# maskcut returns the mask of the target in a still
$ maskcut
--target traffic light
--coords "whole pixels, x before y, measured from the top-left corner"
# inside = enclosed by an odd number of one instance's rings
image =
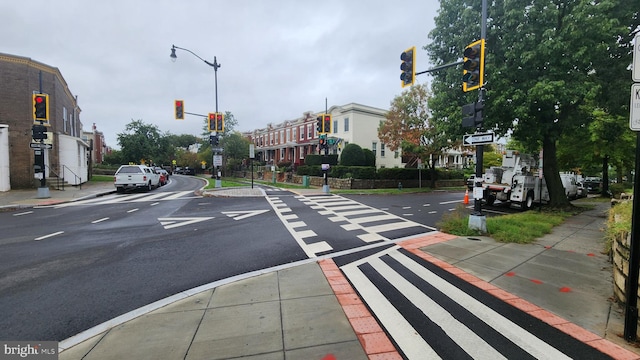
[[[216,113],[216,116],[215,129],[217,132],[222,133],[224,132],[224,114],[222,113]]]
[[[415,46],[414,46],[404,51],[401,55],[400,58],[402,62],[400,68],[402,72],[400,76],[401,82],[402,87],[411,86],[415,83]]]
[[[483,119],[483,114],[484,102],[475,102],[468,104],[462,106],[462,127],[466,128],[470,128],[474,127],[481,128]]]
[[[468,45],[465,49],[463,55],[464,55],[463,74],[463,91],[466,92],[477,89],[483,86],[484,78],[484,65],[485,45],[484,38]]]
[[[324,114],[320,114],[319,116],[318,114],[316,125],[316,129],[318,134],[322,134],[323,130],[323,118]]]
[[[175,100],[175,119],[178,120],[184,120],[184,101],[182,100]]]
[[[40,140],[47,139],[48,137],[46,131],[46,126],[42,125],[33,125],[32,128],[32,138],[35,140]]]
[[[48,100],[49,96],[46,94],[33,94],[32,100],[33,104],[33,109],[34,113],[33,118],[36,121],[48,121],[49,117],[49,113]]]
[[[323,116],[322,133],[328,134],[331,133],[331,129],[332,117],[330,114],[324,114]]]
[[[208,116],[208,123],[207,121],[209,131],[215,131],[216,127],[216,123],[215,125],[216,119],[216,113],[209,113]]]
[[[218,135],[210,135],[209,141],[210,139],[210,143],[212,146],[216,146],[219,145],[219,139]]]
[[[326,137],[322,136],[319,139],[319,147],[320,149],[324,149],[327,145]]]

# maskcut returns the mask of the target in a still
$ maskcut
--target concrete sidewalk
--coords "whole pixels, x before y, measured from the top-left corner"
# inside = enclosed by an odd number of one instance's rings
[[[60,359],[231,359],[241,357],[247,359],[400,359],[392,344],[332,260],[311,260],[266,270],[202,286],[173,296],[114,319],[60,343]],[[607,203],[594,203],[594,209],[572,217],[533,244],[525,245],[499,243],[487,237],[456,237],[444,234],[432,234],[399,244],[482,288],[501,290],[495,293],[516,306],[546,318],[553,325],[619,359],[640,359],[640,350],[622,339],[623,317],[621,305],[612,302],[612,270],[606,254],[602,254],[606,211],[611,206]],[[0,194],[0,208],[33,206],[73,200],[98,195],[113,189],[112,184],[105,186],[96,184],[58,193],[52,190],[50,199],[35,199],[36,191],[12,191]],[[233,193],[244,191],[237,189],[216,196],[244,196]]]

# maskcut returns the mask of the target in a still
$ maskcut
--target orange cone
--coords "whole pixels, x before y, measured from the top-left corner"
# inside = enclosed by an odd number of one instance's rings
[[[469,190],[467,189],[465,193],[464,198],[463,204],[468,205],[469,203]]]

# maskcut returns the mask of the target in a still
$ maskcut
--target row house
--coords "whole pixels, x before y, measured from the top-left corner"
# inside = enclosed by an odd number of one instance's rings
[[[333,106],[326,111],[332,115],[332,122],[331,131],[328,135],[329,154],[340,154],[342,149],[349,143],[354,143],[365,149],[369,149],[375,154],[377,167],[404,167],[400,150],[390,151],[377,136],[379,124],[385,120],[386,110],[354,103],[341,106]],[[254,144],[256,159],[271,164],[290,163],[294,166],[304,165],[304,160],[307,154],[319,154],[319,135],[316,128],[316,119],[318,115],[325,112],[305,112],[300,118],[285,121],[279,124],[269,124],[266,128],[254,130],[243,134]]]
[[[91,147],[82,137],[82,123],[79,118],[81,110],[76,96],[72,94],[66,82],[58,68],[25,57],[0,53],[0,191],[6,191],[15,188],[34,188],[40,183],[35,178],[34,161],[34,149],[30,148],[34,108],[32,97],[33,93],[44,93],[49,95],[49,121],[45,124],[47,128],[47,138],[44,142],[52,148],[44,150],[45,176],[63,178],[71,184],[76,185],[86,182],[88,177],[89,151]]]

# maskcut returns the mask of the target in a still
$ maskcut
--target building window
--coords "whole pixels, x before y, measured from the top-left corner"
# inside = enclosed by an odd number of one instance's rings
[[[377,142],[372,142],[372,149],[371,149],[374,155],[375,158],[377,156],[376,152],[377,154]]]
[[[300,128],[300,140],[304,140],[304,128],[302,125]]]
[[[394,153],[394,157],[396,160],[399,156],[399,152],[397,149]]]
[[[279,139],[278,143],[280,144],[284,143],[284,130],[281,130],[279,133]]]
[[[292,131],[292,139],[294,139],[294,141],[297,137],[297,128],[293,128]]]
[[[383,143],[380,144],[381,153],[381,157],[384,157],[385,155],[385,144]]]
[[[66,107],[63,107],[63,117],[62,115],[63,121],[63,131],[66,135],[67,131],[67,111]]]
[[[281,160],[284,159],[285,155],[285,149],[280,149],[280,158]]]
[[[349,132],[349,118],[345,118],[344,121],[344,130],[345,132]]]
[[[312,139],[314,134],[313,131],[314,131],[313,126],[312,124],[308,124],[307,127],[307,139]]]
[[[337,133],[338,131],[337,132],[338,126],[338,120],[334,120],[333,127],[333,133]]]

